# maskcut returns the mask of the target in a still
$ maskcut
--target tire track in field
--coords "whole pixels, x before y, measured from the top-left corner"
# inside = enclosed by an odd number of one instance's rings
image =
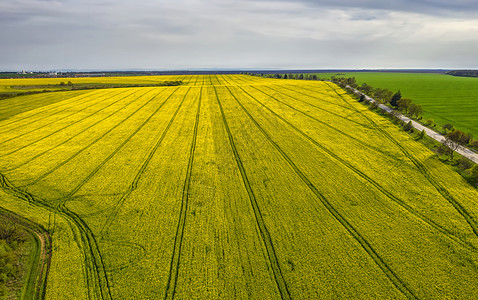
[[[366,239],[353,227],[351,223],[344,218],[339,212],[305,175],[290,158],[284,151],[256,121],[232,92],[231,92],[227,86],[226,88],[242,109],[263,135],[280,154],[289,165],[326,208],[334,217],[352,236],[358,242],[395,286],[398,289],[407,297],[410,299],[418,299],[406,285],[394,272],[380,256]]]
[[[170,263],[170,267],[167,284],[166,286],[164,299],[174,299],[179,272],[181,252],[185,226],[187,215],[191,177],[194,160],[194,156],[196,145],[200,114],[200,109],[202,97],[202,88],[201,86],[194,128],[193,137],[189,153],[189,159],[186,173],[186,177],[184,181],[183,188],[180,212],[175,237],[173,251]]]
[[[321,91],[314,90],[313,85],[312,86],[308,84],[306,85],[297,85],[296,87],[303,90],[308,91],[319,94],[320,95],[326,96],[330,96],[331,95],[327,93],[327,91],[332,91],[334,90],[329,87],[331,86],[326,86],[324,90],[325,90],[325,92]],[[311,98],[318,98],[313,95],[304,93],[303,93],[302,94]],[[337,103],[335,103],[335,105],[340,105]],[[347,107],[343,107],[346,108],[347,110]],[[326,88],[328,87],[329,89]],[[331,103],[333,103],[332,101]],[[325,82],[326,84],[326,81]]]
[[[335,92],[341,99],[355,110],[375,128],[381,132],[383,136],[389,140],[398,147],[403,154],[413,163],[422,174],[435,188],[455,209],[465,220],[471,228],[474,234],[478,237],[478,224],[467,210],[452,196],[448,190],[435,179],[429,170],[420,160],[415,157],[403,146],[388,132],[381,127],[372,120],[368,118],[364,115],[347,101],[335,90]]]
[[[48,171],[44,173],[35,179],[31,182],[22,186],[22,187],[34,185],[55,171],[62,166],[69,162],[88,148],[103,138],[108,134],[125,122],[133,116],[153,100],[155,98],[152,98],[129,115],[114,126],[105,132],[100,136],[90,143],[62,162],[58,164],[54,167]],[[179,88],[180,87],[176,87],[176,89],[171,93],[175,93]]]
[[[284,86],[282,86],[282,88],[305,96],[310,98],[317,99],[319,99],[317,97],[300,91],[298,90],[291,89]],[[322,101],[332,105],[340,107],[347,110],[353,111],[350,107],[344,106],[334,102],[325,100],[322,98],[319,100]],[[309,90],[300,85],[298,85],[294,87],[296,87],[300,89]],[[325,93],[320,93],[319,91],[319,94],[326,96],[328,95]],[[311,104],[307,102],[302,100],[301,101],[306,103],[309,104]]]
[[[357,121],[352,120],[347,117],[344,116],[323,108],[319,106],[297,98],[289,94],[287,94],[280,90],[267,86],[267,88],[271,90],[280,94],[285,95],[289,98],[293,99],[299,102],[305,103],[305,104],[313,107],[329,114],[331,114],[344,120],[349,122],[354,123],[360,126],[368,128],[366,125]],[[322,99],[316,98],[314,98],[320,101],[322,101]],[[287,89],[285,90],[289,90],[291,89]]]
[[[41,141],[67,128],[85,120],[89,118],[106,109],[120,101],[121,101],[130,96],[134,92],[118,100],[113,102],[89,115],[71,123],[50,133],[30,143],[20,147],[8,153],[0,155],[3,157],[8,156],[17,152],[23,149]],[[75,112],[69,115],[56,120],[50,123],[28,132],[22,134],[13,138],[9,139],[10,140],[16,139],[22,136],[30,133],[36,131],[41,128],[46,127],[56,122],[69,117],[92,107],[90,106]],[[148,92],[142,95],[142,96],[148,93]],[[127,106],[126,104],[123,108]]]
[[[282,299],[292,299],[286,282],[282,274],[280,266],[273,244],[272,239],[264,221],[261,211],[256,198],[249,181],[244,167],[235,144],[231,131],[227,122],[227,120],[215,86],[213,86],[217,101],[221,112],[223,123],[227,133],[230,145],[232,150],[245,187],[248,194],[249,198],[254,214],[260,234],[268,255],[269,260],[276,283]]]
[[[91,125],[86,127],[81,131],[75,135],[71,135],[68,139],[56,145],[51,148],[44,151],[36,154],[36,155],[24,162],[14,167],[7,169],[4,170],[4,172],[10,172],[15,170],[22,166],[27,164],[48,152],[55,149],[60,146],[65,144],[71,140],[82,134],[91,128],[102,122],[106,121],[109,118],[122,110],[128,106],[136,102],[138,100],[133,100],[135,101],[130,102],[126,105],[122,107],[101,119]],[[156,97],[163,93],[166,90],[162,90],[162,91],[158,93],[155,97]],[[144,94],[139,97],[146,95]]]
[[[107,229],[111,224],[116,217],[123,204],[129,197],[134,190],[136,190],[138,183],[150,162],[159,147],[167,134],[185,100],[186,96],[184,96],[178,107],[171,118],[169,122],[161,134],[160,138],[156,143],[153,148],[149,153],[146,159],[139,170],[136,174],[131,184],[126,191],[122,196],[118,202],[113,206],[113,212],[108,216],[107,220],[103,226],[100,231],[100,236],[102,236],[103,231]]]
[[[9,129],[0,133],[1,134],[5,133],[5,132],[17,130],[19,128],[27,126],[31,126],[32,124],[42,120],[42,119],[47,117],[51,117],[63,112],[71,107],[69,106],[68,107],[56,112],[46,116],[42,116],[39,118],[35,120],[25,124],[21,124],[15,127]],[[52,110],[59,107],[53,107],[43,111],[33,114],[36,115],[42,113],[46,112],[44,111]],[[94,101],[98,101],[97,100],[96,98],[92,98],[92,100],[81,103],[81,105]],[[88,97],[88,95],[86,95],[80,99],[75,99],[73,102],[74,103],[78,101]],[[58,119],[46,125],[44,125],[34,130],[36,130],[43,127],[62,119]],[[111,91],[113,92],[108,93],[105,95],[101,96],[102,99],[115,91]],[[61,104],[65,104],[61,106],[71,105],[72,101],[67,103],[63,103]],[[15,120],[15,122],[24,121],[23,117],[22,119]],[[28,119],[32,116],[27,116]],[[5,142],[7,141],[3,141],[1,142]],[[5,126],[4,124],[1,125]]]
[[[171,97],[178,88],[174,92],[169,95],[167,99],[162,102],[161,104],[133,133],[104,160],[77,186],[66,196],[58,206],[58,210],[70,216],[71,220],[74,222],[76,227],[81,229],[83,233],[81,237],[83,245],[87,246],[85,251],[89,251],[89,256],[85,253],[85,257],[89,259],[98,280],[102,299],[112,299],[107,273],[103,258],[99,248],[98,242],[95,236],[84,220],[80,216],[68,209],[65,205],[66,201],[70,198],[87,182],[97,173],[99,169],[105,165],[114,155],[120,151],[132,137],[140,131],[163,106]],[[147,102],[148,103],[158,97],[160,93]],[[189,92],[190,88],[186,91]]]
[[[2,120],[2,126],[11,126],[11,125],[19,122],[24,120],[24,118],[30,118],[39,114],[47,112],[70,104],[84,99],[88,97],[87,93],[84,94],[70,97],[60,101],[43,106],[37,108],[34,110],[40,110],[23,118],[19,119],[10,120],[10,122],[6,122],[5,123],[6,119]],[[11,130],[16,128],[11,128],[1,132],[0,133],[3,133]],[[64,103],[66,102],[63,102],[68,100],[72,100],[72,102]],[[98,94],[101,92],[94,92],[90,94]],[[38,100],[37,99],[34,99],[30,102],[34,102]],[[31,111],[26,111],[23,113],[29,113],[33,111]],[[20,125],[23,126],[29,125],[32,123],[27,124]],[[43,98],[47,98],[51,95],[48,95]],[[34,120],[37,121],[39,120]]]
[[[41,102],[50,98],[59,99],[58,101],[47,104],[47,105],[54,104],[62,104],[61,102],[65,100],[71,99],[76,97],[80,97],[85,94],[80,91],[66,91],[67,93],[71,93],[71,95],[66,97],[56,97],[58,94],[61,95],[59,91],[56,95],[49,92],[45,93],[37,94],[24,95],[20,95],[10,98],[4,102],[13,102],[20,97],[28,98],[27,100],[19,101],[12,105],[6,104],[8,103],[3,103],[3,99],[0,103],[0,114],[1,114],[7,111],[18,110],[16,109],[27,107],[35,103]],[[45,106],[40,106],[36,108],[41,108]]]
[[[52,96],[47,93],[46,93],[42,95],[27,95],[31,97],[32,98],[26,101],[20,101],[13,105],[6,104],[0,102],[0,115],[6,112],[9,112],[28,107],[35,103],[41,102],[50,98]],[[17,96],[8,100],[11,100],[9,101],[5,101],[8,102],[17,100],[16,97],[23,97],[21,96]],[[63,98],[65,99],[59,101],[50,103],[51,104],[53,104],[69,99],[69,98]],[[82,95],[74,95],[70,97],[71,98],[72,98],[80,96]],[[44,106],[40,106],[36,108],[40,108]],[[2,102],[4,101],[3,99]]]
[[[226,84],[231,85],[229,81],[227,80],[226,79],[224,75],[222,74],[220,74],[220,75],[222,79],[222,80],[226,82]],[[215,75],[216,77],[217,79],[217,75]]]
[[[197,74],[196,79],[194,83],[194,86],[197,86],[197,83],[199,79],[199,77]]]
[[[385,157],[389,158],[390,156],[382,151],[382,149],[370,145],[370,144],[366,143],[355,137],[323,121],[303,111],[298,109],[283,101],[278,99],[272,95],[268,94],[254,86],[250,85],[249,86],[249,87],[253,88],[278,102],[292,109],[293,110],[298,112],[331,129],[338,132],[343,135],[358,143],[364,147],[372,150],[384,156]]]
[[[171,98],[174,93],[168,96],[147,119],[142,122],[140,126],[137,127],[135,131],[128,136],[114,151],[99,164],[95,168],[95,169],[88,174],[78,185],[65,196],[60,199],[62,205],[64,205],[66,201],[70,200],[76,192],[77,192],[111,159],[136,135],[160,110],[167,102]],[[152,101],[157,98],[159,94],[158,94],[147,102],[148,103]],[[187,96],[191,88],[188,88],[185,95],[183,99]]]
[[[96,288],[96,292],[100,297],[102,299],[112,299],[108,277],[102,256],[99,250],[99,246],[95,237],[92,231],[86,223],[78,215],[62,205],[56,210],[67,216],[70,226],[77,228],[80,232],[80,237],[81,241],[76,238],[75,240],[79,247],[84,253],[85,264],[89,270],[87,273],[91,278],[87,280],[93,280],[99,286]]]
[[[246,91],[240,87],[239,88],[248,96],[270,112],[279,119],[297,132],[307,140],[324,152],[349,169],[357,175],[368,182],[383,194],[391,200],[395,202],[404,209],[419,219],[432,227],[441,233],[446,237],[473,251],[478,250],[474,245],[461,239],[445,228],[424,215],[409,205],[404,201],[394,195],[369,176],[364,173],[323,145],[311,137],[287,120],[258,100]]]
[[[91,108],[91,106],[88,106],[78,111],[76,111],[72,113],[57,119],[49,123],[40,126],[29,131],[23,133],[14,137],[0,141],[0,145],[16,139],[33,132],[37,131],[42,128],[47,127],[56,122],[60,121],[73,115],[77,113],[85,110]],[[94,104],[92,105],[94,106],[101,103],[102,102],[98,102]],[[45,117],[49,117],[56,114],[57,113],[55,113]],[[15,128],[8,131],[14,131],[17,127]],[[95,99],[90,100],[94,102]],[[86,101],[86,103],[90,102],[91,101]],[[65,110],[58,112],[59,113],[63,111]],[[31,125],[31,122],[30,124],[27,125]],[[23,124],[22,126],[19,127],[23,127]]]
[[[107,293],[110,297],[104,297],[101,285],[101,279],[97,276],[102,275],[94,272],[97,268],[91,265],[93,261],[88,256],[85,249],[85,244],[88,234],[84,230],[89,230],[89,228],[79,227],[76,226],[72,216],[63,211],[59,211],[46,204],[46,202],[34,197],[27,192],[23,191],[11,184],[9,180],[2,174],[0,174],[0,186],[8,193],[32,205],[48,210],[56,215],[57,213],[67,221],[72,231],[73,237],[75,242],[78,246],[80,251],[82,251],[84,255],[83,259],[85,263],[85,277],[86,285],[88,288],[88,299],[92,299],[93,295],[92,296],[93,291],[100,299],[111,299],[111,295]]]

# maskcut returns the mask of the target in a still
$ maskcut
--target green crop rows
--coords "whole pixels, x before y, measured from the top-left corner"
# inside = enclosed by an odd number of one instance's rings
[[[386,88],[395,92],[400,89],[404,98],[411,98],[414,103],[422,105],[424,112],[423,117],[424,121],[431,119],[441,126],[448,124],[452,124],[457,128],[472,134],[474,137],[478,137],[478,78],[458,77],[443,74],[425,73],[416,73],[360,72],[358,73],[345,73],[345,75],[335,75],[339,77],[356,77],[358,84],[366,83],[376,88]],[[335,74],[317,74],[321,77],[329,77]]]

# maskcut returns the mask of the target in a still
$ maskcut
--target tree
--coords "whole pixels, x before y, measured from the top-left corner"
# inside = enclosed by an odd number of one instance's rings
[[[286,74],[284,74],[284,79],[288,79],[288,75]]]
[[[393,92],[387,89],[386,89],[376,88],[373,93],[375,98],[383,103],[389,102],[391,97],[392,97]]]
[[[370,95],[372,93],[373,89],[374,88],[366,83],[363,83],[358,89],[364,93]]]
[[[474,165],[470,170],[471,177],[474,179],[475,183],[477,183],[478,185],[478,164],[476,165]]]
[[[417,105],[417,104],[412,103],[409,105],[408,112],[411,117],[416,116],[416,118],[423,113],[423,110],[421,105]]]
[[[425,122],[425,126],[432,127],[434,127],[435,126],[434,121],[433,119],[429,119]]]
[[[423,129],[420,134],[419,137],[419,139],[423,139],[424,138],[426,134],[425,129]]]
[[[398,100],[397,105],[399,110],[406,113],[408,112],[408,109],[411,103],[411,99],[407,98],[400,98],[402,99]],[[392,99],[393,101],[393,96]]]
[[[346,84],[352,87],[353,88],[357,88],[358,86],[356,82],[356,78],[355,77],[351,77],[346,79]]]
[[[301,79],[299,80],[303,79],[304,79],[304,78],[303,74],[300,74],[298,79]]]
[[[460,130],[455,130],[451,132],[450,132],[445,135],[445,139],[443,142],[443,144],[452,150],[449,154],[452,159],[453,157],[453,151],[457,150],[461,145],[464,145],[468,143],[470,139],[469,135]]]
[[[399,89],[394,95],[393,93],[392,99],[391,97],[390,103],[393,107],[397,107],[398,106],[398,102],[401,98],[401,93]]]
[[[445,128],[445,132],[449,131],[453,131],[454,127],[452,124],[448,123],[442,126],[443,128],[444,130]]]
[[[403,126],[403,130],[408,131],[412,130],[413,128],[413,126],[412,121],[410,121],[405,125]]]
[[[359,101],[360,102],[364,102],[365,100],[365,95],[363,94],[361,94]]]
[[[445,137],[460,145],[464,145],[468,144],[471,138],[470,135],[469,135],[464,132],[460,130],[454,130],[454,131],[447,134],[446,135]]]

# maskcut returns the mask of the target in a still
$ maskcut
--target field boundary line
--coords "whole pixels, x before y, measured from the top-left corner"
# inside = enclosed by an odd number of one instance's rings
[[[185,181],[184,179],[180,211],[174,243],[173,251],[170,263],[170,267],[167,284],[165,290],[165,294],[164,299],[173,299],[176,291],[177,281],[179,274],[180,260],[182,244],[183,239],[188,207],[190,185],[196,145],[197,135],[199,124],[202,95],[202,87],[201,87],[195,121],[192,141],[189,153],[189,157]]]
[[[285,152],[257,122],[233,93],[232,93],[227,86],[226,88],[242,109],[265,137],[281,155],[293,170],[333,216],[344,227],[369,255],[373,259],[376,264],[397,288],[406,296],[411,299],[418,299],[413,293],[380,256],[371,245],[339,212],[305,175],[297,166]]]
[[[22,289],[21,299],[44,299],[45,297],[48,275],[51,259],[52,242],[49,233],[40,225],[14,212],[0,206],[0,221],[2,218],[7,219],[20,226],[31,235],[35,242],[34,249],[34,257],[35,257],[33,265],[28,268],[26,279],[25,277],[26,282]],[[5,188],[6,184],[5,178],[1,175],[0,180],[0,188],[9,194]]]
[[[257,225],[267,252],[275,280],[282,299],[292,299],[286,282],[283,276],[280,266],[273,244],[272,239],[264,221],[261,211],[254,193],[249,181],[241,159],[238,152],[221,103],[215,86],[213,86],[217,102],[218,102],[222,117],[224,126],[239,170],[251,204],[255,217]]]
[[[364,95],[366,100],[372,103],[373,102],[378,104],[379,108],[388,113],[398,113],[397,115],[400,120],[407,123],[412,121],[412,126],[416,129],[420,131],[425,130],[425,133],[431,138],[441,143],[445,142],[445,136],[430,128],[420,123],[389,107],[385,105],[380,103],[376,100],[357,90],[349,86],[345,87],[351,90],[356,94]],[[478,164],[478,153],[476,150],[467,147],[463,145],[458,145],[454,151],[463,156]],[[447,120],[451,123],[451,120],[442,116],[438,116],[442,119]],[[435,113],[428,113],[433,116],[437,116]]]

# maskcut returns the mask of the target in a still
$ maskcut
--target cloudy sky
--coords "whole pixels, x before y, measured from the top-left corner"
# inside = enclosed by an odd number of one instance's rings
[[[0,70],[107,69],[155,69],[244,68],[343,69],[370,68],[478,68],[478,0],[222,0],[1,0],[0,5]]]

